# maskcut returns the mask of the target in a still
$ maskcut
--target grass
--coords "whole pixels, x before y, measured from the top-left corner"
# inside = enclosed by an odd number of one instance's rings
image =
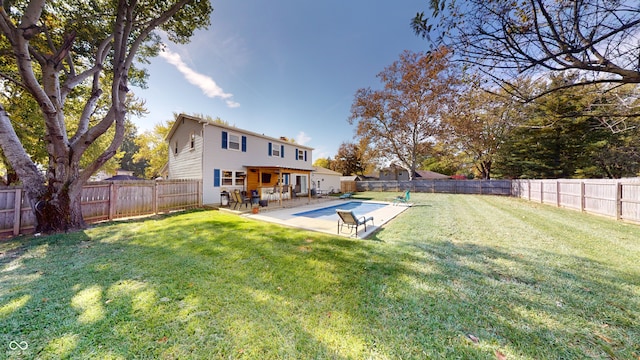
[[[412,194],[414,206],[367,240],[354,240],[278,226],[213,211],[196,211],[149,219],[105,224],[80,232],[62,235],[18,238],[0,243],[0,347],[0,357],[17,358],[185,359],[189,358],[226,359],[408,359],[412,358],[509,359],[639,359],[640,349],[640,226],[505,197],[434,194]],[[360,197],[388,199],[389,193],[364,193]]]

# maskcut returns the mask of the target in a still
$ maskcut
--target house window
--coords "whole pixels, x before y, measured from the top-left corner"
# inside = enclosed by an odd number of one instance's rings
[[[190,149],[192,149],[192,151],[195,147],[195,133],[192,132],[190,136]]]
[[[238,135],[233,134],[229,134],[228,141],[228,148],[231,149],[236,150],[240,150],[240,136]]]
[[[235,172],[235,185],[238,186],[244,186],[246,177],[246,173],[242,171],[239,171]]]
[[[298,153],[297,159],[300,160],[304,160],[304,151],[302,150],[297,150],[297,155]]]
[[[233,184],[233,172],[224,170],[223,172],[222,170],[222,175],[221,182],[223,186],[232,186]]]
[[[275,157],[280,157],[280,149],[276,146],[274,146],[272,150],[272,154],[271,155]]]
[[[176,154],[177,156],[178,152],[178,143],[176,140],[174,143],[174,154]]]
[[[244,186],[246,179],[246,172],[242,171],[222,170],[221,173],[221,185],[226,186]]]
[[[247,151],[247,136],[242,136],[235,134],[230,134],[226,131],[222,131],[221,135],[222,143],[222,149],[227,149],[240,150],[243,152]]]

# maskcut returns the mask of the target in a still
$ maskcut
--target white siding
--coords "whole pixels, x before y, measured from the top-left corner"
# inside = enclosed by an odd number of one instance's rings
[[[295,186],[295,169],[312,170],[312,148],[295,144],[248,131],[216,123],[186,115],[180,115],[169,133],[168,141],[169,148],[168,179],[202,179],[203,203],[208,204],[220,203],[220,191],[224,188],[228,191],[245,186],[230,186],[226,185],[214,186],[214,170],[237,172],[247,172],[247,166],[257,166],[262,167],[269,166],[293,169],[290,184]],[[222,148],[222,136],[223,132],[237,135],[240,149]],[[269,156],[269,143],[274,148],[283,152],[285,156]],[[246,137],[246,150],[242,151],[242,137]],[[191,137],[194,133],[194,145],[191,147]],[[308,187],[310,179],[305,177],[304,181]],[[301,158],[297,159],[298,150]]]
[[[239,129],[218,126],[214,124],[209,124],[204,127],[204,145],[203,203],[220,203],[220,190],[233,190],[235,187],[224,186],[214,187],[214,169],[234,171],[246,171],[246,166],[277,166],[298,169],[312,169],[312,150],[307,147],[298,146],[295,144],[265,137],[257,136]],[[222,132],[246,137],[246,151],[222,148]],[[277,146],[279,150],[284,148],[284,156],[269,156],[269,143],[273,144],[272,148]],[[306,150],[306,162],[304,158],[296,161],[297,150],[302,150],[302,155]]]
[[[311,173],[311,178],[313,183],[312,187],[319,190],[328,192],[332,190],[335,192],[340,192],[341,186],[340,179],[342,175],[339,173],[332,174],[334,173],[323,172],[322,171],[315,171]]]
[[[201,179],[203,174],[202,167],[202,151],[203,147],[202,130],[202,125],[195,121],[188,119],[178,120],[183,121],[173,134],[169,140],[169,160],[168,173],[170,179]],[[191,147],[191,135],[194,134],[194,148]],[[177,154],[176,151],[176,142],[177,144]]]

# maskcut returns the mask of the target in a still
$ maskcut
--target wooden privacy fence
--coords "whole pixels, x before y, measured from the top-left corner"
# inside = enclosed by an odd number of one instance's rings
[[[640,177],[631,179],[614,180],[601,179],[597,180],[569,179],[545,180],[512,180],[512,195],[532,201],[568,208],[584,212],[612,217],[621,220],[640,222]]]
[[[468,194],[511,195],[511,180],[415,180],[411,181],[355,181],[357,191],[389,191],[398,192],[408,190],[415,192],[443,193]]]
[[[164,180],[162,181],[104,181],[87,183],[83,188],[81,198],[82,213],[86,222],[91,223],[122,218],[155,214],[198,207],[202,206],[201,180]],[[22,187],[2,187],[0,191],[0,236],[13,236],[33,230],[35,226],[35,219]]]
[[[355,192],[357,192],[357,182],[355,181],[341,181],[341,189],[340,189],[342,193]]]

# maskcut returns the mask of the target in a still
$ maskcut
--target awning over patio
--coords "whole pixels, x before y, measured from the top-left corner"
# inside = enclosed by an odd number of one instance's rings
[[[307,184],[310,185],[310,175],[313,169],[303,168],[297,168],[280,166],[243,165],[247,170],[247,189],[256,189],[261,193],[262,189],[270,187],[278,190],[278,194],[283,194],[290,186],[289,184],[285,184],[285,177],[292,174],[299,174],[306,175],[308,179]],[[282,205],[283,197],[285,196],[279,196],[278,200]],[[307,192],[307,196],[311,198],[310,188]]]

